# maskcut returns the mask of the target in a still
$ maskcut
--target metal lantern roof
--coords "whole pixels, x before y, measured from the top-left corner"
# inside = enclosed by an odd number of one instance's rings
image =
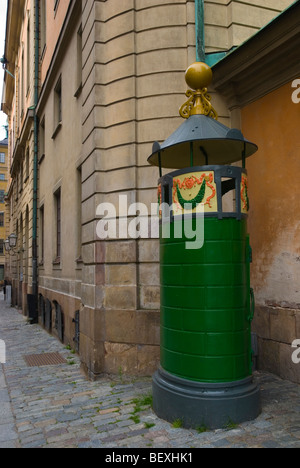
[[[212,72],[209,66],[201,62],[196,62],[187,69],[185,77],[189,87],[196,91],[189,89],[185,95],[190,99],[180,108],[180,114],[185,120],[170,137],[161,144],[155,141],[152,152],[147,161],[152,165],[166,168],[179,169],[186,167],[208,165],[220,165],[229,164],[243,160],[258,151],[258,146],[245,139],[241,131],[237,129],[231,129],[217,121],[217,114],[210,103],[211,98],[207,93],[207,88],[212,80]]]
[[[192,115],[166,140],[161,144],[155,142],[153,146],[153,151],[148,160],[151,165],[160,166],[159,157],[161,158],[161,166],[165,168],[182,168],[190,166],[190,159],[191,143],[193,143],[193,160],[195,166],[222,164],[230,164],[241,160],[250,156],[256,152],[258,147],[244,138],[242,132],[236,129],[231,129],[210,117],[203,115]]]

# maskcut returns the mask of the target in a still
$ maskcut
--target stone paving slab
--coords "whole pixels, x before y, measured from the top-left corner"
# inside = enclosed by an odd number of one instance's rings
[[[300,386],[267,373],[256,373],[255,377],[258,381],[261,388],[263,411],[257,420],[236,426],[232,424],[227,428],[211,431],[201,428],[190,430],[175,428],[171,424],[161,420],[151,410],[151,378],[132,378],[103,376],[98,382],[89,382],[81,372],[79,358],[53,337],[37,325],[29,325],[24,317],[15,309],[6,306],[0,297],[0,339],[5,340],[7,363],[0,367],[0,448],[145,448],[179,449],[188,448],[300,448]],[[28,367],[23,355],[58,352],[66,359],[66,363],[52,366],[38,367]]]
[[[6,385],[4,372],[3,369],[3,365],[0,364],[0,448],[16,448],[18,436],[15,426],[14,416],[11,407],[10,398],[8,390]]]

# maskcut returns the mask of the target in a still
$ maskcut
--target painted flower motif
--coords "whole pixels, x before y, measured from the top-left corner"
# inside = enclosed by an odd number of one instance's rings
[[[194,179],[192,178],[188,178],[187,180],[186,178],[185,185],[187,189],[192,189],[195,183]]]

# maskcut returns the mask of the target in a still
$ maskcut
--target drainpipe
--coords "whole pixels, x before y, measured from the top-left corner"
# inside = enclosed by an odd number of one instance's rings
[[[199,62],[205,62],[205,41],[204,18],[204,0],[195,0],[195,18],[196,40],[196,60]]]
[[[36,111],[38,100],[38,95],[39,91],[38,87],[39,83],[39,1],[35,0],[35,33],[34,42],[35,46],[34,83],[34,154],[33,177],[33,220],[32,243],[32,291],[35,301],[35,307],[37,311],[38,297],[38,266],[37,243],[37,208],[38,174],[38,117]]]

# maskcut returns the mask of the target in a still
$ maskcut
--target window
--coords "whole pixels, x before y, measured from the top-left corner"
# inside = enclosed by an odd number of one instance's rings
[[[82,27],[81,25],[77,33],[77,73],[76,80],[77,78],[75,97],[77,97],[80,95],[82,88]]]
[[[57,119],[56,124],[60,123],[62,120],[62,97],[61,80],[61,76],[55,88],[55,105],[56,121]]]
[[[44,262],[44,207],[43,205],[40,209],[40,248],[39,246],[40,252],[40,264],[43,264]]]
[[[22,44],[22,48],[21,67],[21,118],[23,117],[24,111],[24,91],[25,87],[24,74],[25,61],[24,60],[24,44]]]
[[[21,71],[20,67],[16,67],[16,78],[17,76],[16,84],[17,86],[16,91],[16,123],[14,122],[16,132],[15,134],[19,132],[19,123],[21,116]]]
[[[14,205],[14,187],[13,187],[11,192],[10,203],[10,217],[12,217],[14,213],[14,209],[13,211]]]
[[[5,174],[0,174],[0,181],[5,181]]]
[[[30,88],[30,54],[31,50],[30,48],[31,44],[30,31],[31,31],[30,24],[30,19],[28,16],[27,33],[27,56],[26,60],[27,62],[26,67],[26,71],[27,89],[27,95],[28,95]]]
[[[41,162],[45,155],[45,117],[41,120],[39,130],[39,162]]]
[[[237,211],[236,194],[236,179],[234,178],[227,177],[223,177],[221,178],[222,188],[222,209],[223,213],[228,213],[235,212]]]
[[[19,174],[17,171],[15,179],[15,188],[16,186],[15,195],[15,199],[16,203],[18,201],[19,189]]]
[[[52,137],[53,140],[56,136],[58,132],[61,127],[62,117],[62,84],[61,77],[60,77],[54,89],[54,133]]]
[[[0,163],[5,163],[5,153],[4,152],[0,152]]]
[[[81,261],[82,239],[82,174],[81,169],[80,167],[77,171],[77,211],[77,228],[76,232],[77,242],[77,262]]]
[[[20,193],[22,192],[23,188],[23,177],[24,179],[23,170],[23,162],[22,160],[20,167],[20,178],[19,189]]]
[[[5,192],[4,190],[0,190],[0,203],[5,203]]]
[[[0,255],[4,255],[4,239],[0,239]]]
[[[29,149],[28,147],[26,151],[25,164],[25,180],[26,182],[29,178],[30,163],[29,154]]]
[[[61,190],[59,189],[55,194],[55,198],[56,218],[56,260],[54,261],[58,262],[60,261],[61,253]]]
[[[9,148],[9,158],[10,166],[12,162],[13,146],[13,131],[12,128],[9,132],[9,139],[10,143]],[[4,157],[4,161],[5,163],[5,159]],[[0,161],[1,163],[1,159]]]
[[[4,227],[4,212],[0,212],[0,227]]]
[[[45,48],[46,46],[46,10],[47,12],[46,4],[46,0],[41,0],[40,3],[40,43],[41,47],[40,48],[41,52],[41,56],[43,57]]]

